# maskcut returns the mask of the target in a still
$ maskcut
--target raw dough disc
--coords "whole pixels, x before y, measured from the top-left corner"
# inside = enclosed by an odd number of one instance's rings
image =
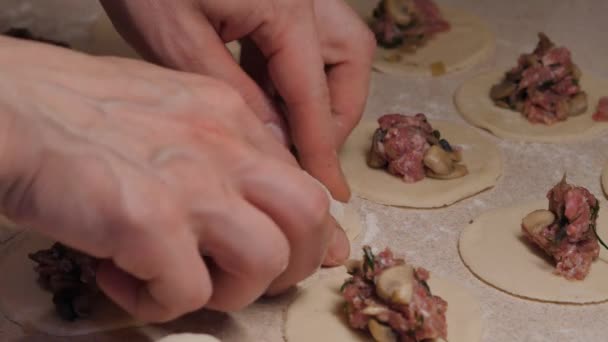
[[[94,314],[89,319],[66,322],[60,319],[56,313],[52,301],[52,294],[41,289],[37,282],[37,275],[33,269],[34,264],[28,257],[29,253],[48,248],[52,245],[51,241],[29,231],[21,234],[8,244],[0,256],[0,274],[4,275],[0,284],[0,308],[5,316],[11,321],[26,329],[33,329],[53,336],[67,336],[84,335],[103,331],[119,329],[138,325],[130,316],[107,300],[101,300],[97,303]]]
[[[350,328],[347,323],[343,310],[344,301],[339,290],[344,281],[348,276],[344,273],[337,273],[321,279],[302,290],[287,310],[284,331],[286,342],[333,341],[331,342],[373,341],[372,338],[363,333]],[[431,276],[429,284],[434,294],[439,295],[448,302],[447,320],[448,324],[448,341],[453,342],[476,342],[481,340],[481,311],[476,299],[464,289],[452,282]]]
[[[0,243],[3,243],[9,240],[22,231],[22,229],[18,227],[15,223],[9,220],[9,219],[2,215],[0,215]]]
[[[367,166],[366,161],[374,131],[379,125],[375,122],[363,122],[356,127],[340,152],[340,158],[344,172],[353,191],[362,197],[381,204],[399,206],[421,208],[433,208],[445,206],[476,194],[495,185],[502,172],[503,164],[501,152],[495,144],[471,127],[444,121],[434,121],[430,123],[451,143],[463,147],[464,163],[470,172],[466,177],[450,180],[438,180],[427,178],[419,182],[411,184],[403,182],[401,178],[392,175],[383,169],[373,169]]]
[[[156,341],[157,342],[222,342],[214,337],[210,335],[202,334],[182,333],[180,334],[175,334],[169,335]]]
[[[139,54],[127,43],[124,40],[116,30],[108,16],[102,11],[98,19],[94,24],[91,30],[91,37],[90,42],[85,49],[86,52],[96,55],[108,55],[129,58],[140,58]],[[237,59],[240,54],[240,45],[236,42],[231,42],[226,45],[231,54]]]
[[[522,297],[550,302],[585,304],[601,302],[608,300],[608,252],[602,248],[599,259],[593,263],[589,274],[584,281],[570,281],[553,273],[555,265],[543,252],[525,240],[521,231],[521,220],[529,213],[538,209],[546,209],[548,205],[547,199],[522,204],[512,207],[493,210],[482,215],[464,229],[460,237],[459,248],[462,260],[475,275],[485,282],[508,293]],[[608,238],[608,214],[601,211],[598,222],[598,232],[604,239]]]
[[[601,177],[602,186],[605,194],[608,196],[608,163],[604,168]]]
[[[605,93],[608,88],[608,81],[597,79],[584,72],[581,81],[582,89],[588,93],[588,110],[582,115],[569,118],[565,121],[549,126],[541,124],[531,124],[521,113],[498,107],[490,100],[489,93],[492,85],[498,83],[504,75],[504,71],[494,71],[479,75],[465,82],[457,91],[455,95],[455,103],[462,116],[472,124],[488,130],[499,137],[508,139],[532,142],[559,142],[590,139],[608,128],[608,123],[595,122],[591,118],[601,95]]]
[[[495,37],[485,23],[477,17],[469,13],[451,8],[441,7],[441,11],[446,19],[452,26],[450,31],[438,34],[424,46],[418,49],[414,53],[406,52],[399,53],[399,49],[385,49],[379,46],[376,51],[373,65],[376,70],[393,75],[410,76],[414,74],[431,76],[431,64],[438,62],[443,62],[447,73],[471,67],[481,62],[492,54],[495,49]],[[359,14],[369,22],[373,9],[377,6],[377,1],[363,0],[349,0],[351,5]],[[389,62],[390,58],[396,55],[400,56],[400,62]]]

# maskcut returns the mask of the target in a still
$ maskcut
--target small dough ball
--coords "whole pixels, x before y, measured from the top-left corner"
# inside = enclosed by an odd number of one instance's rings
[[[205,334],[183,333],[178,334],[172,334],[165,337],[161,339],[157,340],[157,342],[221,342],[220,340],[210,335]]]

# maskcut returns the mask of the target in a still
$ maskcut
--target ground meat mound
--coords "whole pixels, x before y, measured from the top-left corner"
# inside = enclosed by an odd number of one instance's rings
[[[442,16],[441,12],[436,4],[431,0],[382,0],[375,9],[373,15],[374,19],[371,26],[378,42],[382,47],[391,48],[415,49],[425,44],[438,33],[450,30],[450,25]]]
[[[595,229],[596,222],[599,211],[599,202],[587,189],[570,185],[564,179],[546,194],[549,201],[549,209],[555,216],[555,221],[535,234],[522,227],[524,235],[531,241],[541,248],[556,261],[556,273],[570,280],[582,280],[588,275],[591,265],[599,256],[599,245]]]
[[[409,304],[400,304],[384,300],[377,294],[375,282],[382,273],[392,267],[405,264],[404,259],[395,259],[392,253],[388,248],[375,257],[368,246],[364,247],[365,257],[360,266],[351,272],[351,277],[346,280],[342,288],[342,293],[346,303],[346,311],[349,323],[355,329],[367,330],[371,319],[385,326],[390,328],[397,341],[410,342],[425,341],[437,338],[447,339],[447,323],[446,318],[447,302],[441,298],[432,294],[428,284],[429,272],[422,268],[413,268],[414,278],[412,296]]]
[[[532,123],[551,125],[557,122],[566,120],[570,116],[578,115],[584,113],[587,108],[587,95],[581,88],[579,84],[581,75],[580,69],[573,63],[570,51],[564,47],[558,47],[544,34],[540,32],[538,45],[532,53],[523,54],[519,57],[517,66],[507,72],[502,81],[491,89],[490,96],[496,105],[505,108],[519,111]]]
[[[441,138],[441,133],[432,127],[424,114],[420,113],[415,115],[391,114],[384,115],[378,120],[379,128],[375,131],[370,152],[368,156],[368,165],[373,168],[386,168],[389,173],[401,177],[407,183],[413,183],[423,180],[427,172],[424,161],[427,151],[434,145],[440,146],[444,152],[459,156],[460,151],[457,147],[453,146],[446,140]]]
[[[56,311],[63,320],[72,321],[90,316],[95,299],[101,295],[96,283],[95,272],[98,260],[56,242],[51,248],[30,254],[29,258],[36,263],[34,268],[37,273],[40,286],[53,294],[53,301]]]

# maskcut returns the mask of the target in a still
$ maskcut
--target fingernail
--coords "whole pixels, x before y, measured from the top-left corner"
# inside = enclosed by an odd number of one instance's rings
[[[348,258],[350,254],[350,242],[347,237],[342,228],[338,228],[334,233],[333,240],[329,246],[327,254],[325,259],[324,266],[338,266],[343,264]]]

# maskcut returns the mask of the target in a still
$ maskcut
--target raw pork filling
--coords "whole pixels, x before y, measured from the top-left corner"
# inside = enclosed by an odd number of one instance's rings
[[[539,42],[535,50],[529,54],[522,54],[519,58],[517,66],[507,72],[501,83],[493,86],[490,92],[490,97],[497,106],[521,112],[530,122],[550,125],[565,120],[570,116],[583,114],[587,109],[587,95],[580,86],[581,71],[572,60],[570,51],[564,47],[557,47],[545,34],[539,33]]]
[[[414,49],[425,44],[430,39],[438,33],[450,30],[450,24],[445,20],[436,4],[431,0],[382,0],[375,9],[373,15],[374,19],[371,26],[378,42],[382,47],[389,48],[394,48],[398,47]]]
[[[549,210],[553,213],[555,218],[554,222],[535,232],[523,226],[523,231],[526,237],[541,248],[556,261],[556,273],[570,280],[582,280],[588,275],[592,262],[598,258],[600,249],[595,229],[599,211],[599,202],[587,189],[570,185],[564,179],[546,194],[549,201]]]
[[[97,287],[95,272],[98,260],[56,242],[51,248],[38,251],[29,255],[30,259],[36,262],[35,270],[38,274],[38,281],[42,288],[53,293],[53,301],[57,313],[63,320],[72,321],[90,316],[92,312],[94,301],[102,294]]]
[[[405,266],[405,261],[394,257],[391,251],[387,249],[375,256],[371,250],[367,245],[364,249],[364,260],[348,272],[352,275],[346,280],[342,288],[342,293],[346,303],[346,311],[349,323],[355,329],[369,330],[377,342],[393,341],[410,342],[425,341],[438,338],[447,339],[447,323],[446,318],[447,302],[440,297],[432,294],[428,284],[429,272],[422,268],[410,268],[413,275],[413,283],[405,285],[410,287],[408,304],[394,300],[384,300],[380,294],[381,289],[378,284],[383,273],[396,267]],[[385,339],[379,336],[390,336]],[[384,335],[380,333],[384,329]]]
[[[462,158],[460,149],[452,145],[446,140],[441,138],[441,133],[432,127],[424,114],[419,113],[413,116],[398,114],[388,114],[381,117],[378,121],[380,127],[375,132],[372,139],[372,144],[367,163],[371,168],[386,168],[390,174],[402,177],[406,183],[412,183],[420,181],[427,176],[440,179],[448,179],[462,177],[468,172],[463,165],[456,165]]]

